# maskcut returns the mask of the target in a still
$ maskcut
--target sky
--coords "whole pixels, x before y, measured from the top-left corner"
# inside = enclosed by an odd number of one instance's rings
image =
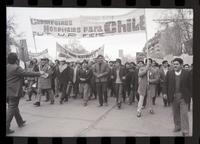
[[[17,33],[23,33],[23,38],[27,40],[28,51],[35,52],[35,47],[32,32],[30,21],[30,18],[46,19],[50,19],[54,18],[55,19],[60,18],[79,17],[80,15],[85,16],[111,16],[125,14],[135,9],[120,8],[122,9],[116,8],[75,8],[25,8],[7,7],[7,17],[14,16],[16,27],[15,29]],[[152,38],[159,29],[159,24],[152,20],[159,18],[167,10],[163,9],[145,9],[146,17],[147,35],[146,39],[146,32],[138,32],[130,34],[117,35],[111,36],[92,38],[83,38],[79,39],[81,45],[85,47],[89,51],[95,50],[104,44],[104,52],[109,58],[114,60],[118,57],[118,53],[119,49],[123,49],[124,55],[130,55],[134,57],[136,56],[136,52],[141,52],[143,48],[147,39],[148,39]],[[67,44],[68,40],[62,38],[58,38],[51,36],[36,36],[35,39],[37,50],[39,52],[47,48],[51,57],[56,58],[56,42],[63,44]]]

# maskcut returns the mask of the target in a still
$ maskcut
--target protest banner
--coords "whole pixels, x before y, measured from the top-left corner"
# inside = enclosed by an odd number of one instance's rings
[[[46,57],[50,59],[53,59],[49,56],[48,51],[48,49],[46,49],[42,51],[37,53],[33,53],[29,52],[29,57],[30,59],[37,58],[35,59],[40,59],[44,57]]]
[[[103,55],[104,49],[104,45],[101,47],[89,53],[85,54],[78,54],[73,52],[69,49],[62,47],[60,44],[56,43],[56,49],[59,54],[57,55],[60,57],[73,58],[82,60],[83,59],[87,59],[96,58],[98,54],[99,56],[99,54]]]
[[[32,18],[30,19],[33,33],[34,35],[41,36],[45,34],[48,35],[52,35],[58,37],[72,37],[83,38],[100,37],[112,35],[116,35],[123,34],[132,33],[145,30],[145,24],[144,9],[138,9],[130,12],[126,14],[115,16],[81,16],[76,18],[56,19],[38,19]]]

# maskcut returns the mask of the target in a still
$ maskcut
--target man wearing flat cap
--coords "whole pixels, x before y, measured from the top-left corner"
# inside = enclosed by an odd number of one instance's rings
[[[50,103],[50,104],[54,104],[54,96],[52,88],[51,81],[52,72],[51,68],[49,64],[49,59],[45,57],[43,59],[42,57],[39,67],[39,71],[41,71],[45,73],[45,75],[44,76],[39,78],[38,81],[38,93],[36,98],[36,102],[33,104],[36,106],[40,106],[41,99],[42,93],[43,90],[47,92],[49,94],[51,102]]]

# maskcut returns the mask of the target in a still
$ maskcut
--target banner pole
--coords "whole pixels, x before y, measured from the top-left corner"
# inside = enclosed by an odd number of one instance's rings
[[[36,54],[37,52],[36,43],[35,39],[35,35],[33,33],[33,29],[32,32],[34,43]],[[31,18],[29,16],[30,21],[31,23]],[[32,26],[31,24],[31,28],[32,30]]]
[[[148,47],[148,41],[147,30],[147,26],[146,13],[146,9],[144,9],[145,23],[145,29],[146,41],[146,45],[145,45],[147,52],[147,61],[148,63],[149,54],[148,50],[149,52]],[[149,71],[147,71],[147,83],[149,86]]]
[[[36,43],[35,39],[35,35],[33,33],[33,37],[35,49],[36,53],[37,53]]]

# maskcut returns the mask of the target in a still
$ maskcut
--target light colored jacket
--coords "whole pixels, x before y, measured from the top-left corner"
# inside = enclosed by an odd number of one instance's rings
[[[107,63],[103,62],[100,66],[99,63],[96,63],[93,68],[93,73],[95,77],[95,82],[107,82],[109,71],[110,73],[110,69]],[[101,74],[103,75],[99,78],[96,77],[100,74]]]
[[[41,77],[38,78],[38,88],[43,89],[50,89],[51,87],[51,73],[52,75],[51,71],[52,73],[50,66],[47,64],[46,64],[42,67],[41,65],[39,68],[40,71],[45,71],[43,72],[48,73],[49,76],[47,78]]]

